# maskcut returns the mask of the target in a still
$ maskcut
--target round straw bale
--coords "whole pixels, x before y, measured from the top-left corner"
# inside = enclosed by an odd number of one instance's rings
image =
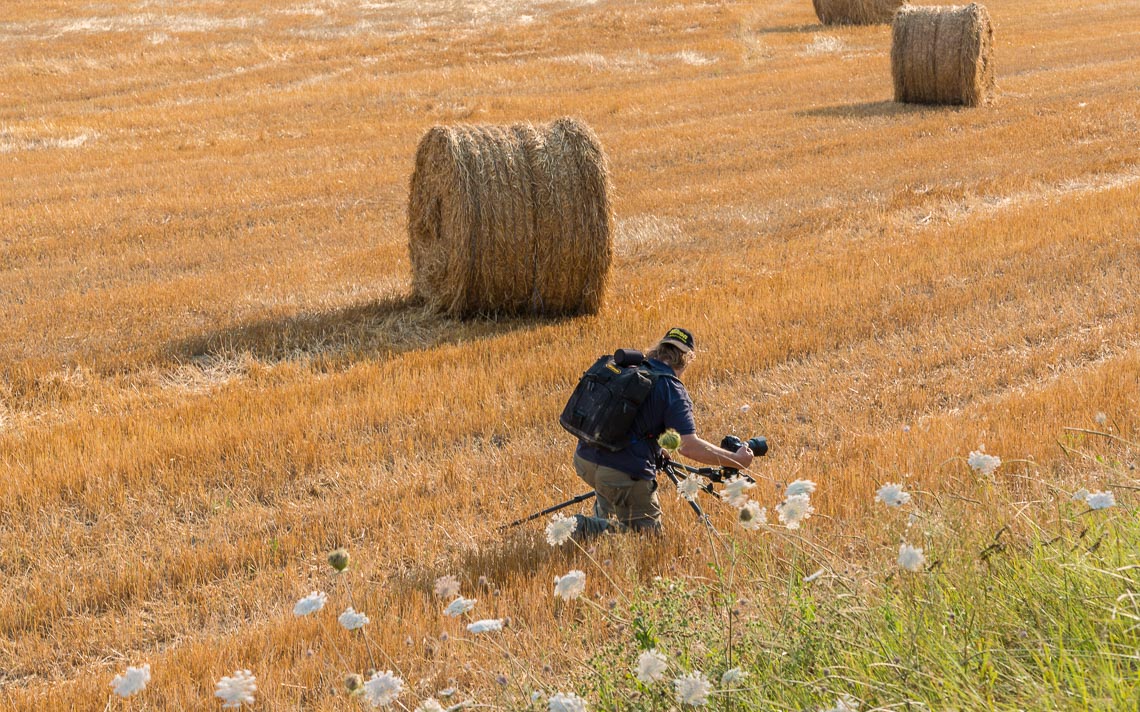
[[[411,182],[408,212],[409,242],[414,292],[438,310],[458,317],[479,314],[535,314],[552,315],[596,312],[602,303],[612,254],[611,219],[606,161],[598,140],[588,128],[573,119],[561,119],[548,125],[472,126],[433,127],[420,141]]]
[[[906,0],[813,0],[814,9],[821,22],[826,25],[848,24],[858,25],[889,24],[897,10],[905,4]]]
[[[899,10],[893,22],[891,59],[895,101],[907,103],[981,105],[991,100],[995,85],[993,62],[993,33],[989,16],[984,6],[975,3],[966,6],[908,7]]]

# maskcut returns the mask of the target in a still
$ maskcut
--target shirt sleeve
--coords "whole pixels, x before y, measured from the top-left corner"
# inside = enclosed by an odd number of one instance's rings
[[[680,436],[696,434],[695,420],[693,414],[693,405],[687,392],[681,384],[670,380],[668,400],[664,416],[664,427],[675,429]]]

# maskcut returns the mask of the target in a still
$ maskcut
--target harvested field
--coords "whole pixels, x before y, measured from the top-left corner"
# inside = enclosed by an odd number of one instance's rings
[[[452,687],[452,700],[520,710],[533,692],[578,691],[597,709],[635,709],[634,657],[593,658],[617,642],[633,644],[634,609],[662,591],[719,584],[729,570],[737,608],[687,599],[674,610],[712,621],[782,622],[780,670],[748,679],[753,705],[819,710],[852,693],[869,709],[898,709],[929,675],[929,659],[964,660],[943,692],[914,693],[930,709],[1127,708],[1134,699],[1135,611],[1106,583],[1072,611],[1093,617],[970,629],[963,605],[1023,608],[1019,592],[984,580],[953,598],[954,574],[984,575],[1028,550],[1060,559],[1060,578],[1094,567],[1121,587],[1138,565],[1126,534],[1135,521],[1140,407],[1140,86],[1140,8],[1134,2],[990,1],[1000,101],[973,110],[893,102],[890,34],[884,26],[821,26],[807,2],[368,2],[57,1],[7,4],[0,24],[0,579],[0,709],[216,709],[215,683],[243,668],[257,676],[257,709],[356,710],[342,688],[346,673],[391,669],[407,683],[399,703],[410,709]],[[614,232],[606,297],[596,315],[456,319],[416,297],[408,234],[409,189],[418,143],[433,126],[546,124],[569,115],[588,125],[606,151]],[[661,482],[666,534],[652,544],[611,536],[584,550],[547,545],[540,521],[502,533],[498,525],[582,493],[557,416],[578,375],[602,352],[648,346],[673,324],[692,328],[701,352],[685,378],[704,437],[767,435],[773,450],[752,467],[771,527],[747,533],[726,503],[702,498],[713,524],[748,555],[731,567],[679,497]],[[856,613],[827,608],[849,600],[869,612],[890,591],[932,607],[944,593],[956,613],[904,628],[908,641],[931,632],[965,636],[919,660],[887,647],[869,685],[811,654],[834,636],[789,642]],[[718,685],[729,659],[666,636],[683,628],[663,619],[652,627],[677,674],[699,665]],[[815,513],[796,534],[776,524],[774,508],[789,481],[813,479]],[[433,585],[447,574],[478,604],[466,618],[446,617]],[[112,696],[114,676],[146,662],[153,675],[145,691],[125,702]],[[902,534],[941,567],[907,578],[896,563]],[[574,568],[588,573],[584,600],[553,600],[552,582]],[[1101,513],[1075,509],[1078,489],[1114,490],[1118,505]],[[901,481],[915,498],[901,514],[874,501],[878,487]],[[1004,460],[992,478],[977,477],[966,458],[981,447]],[[345,630],[336,619],[350,605],[372,619],[363,632]],[[294,605],[315,590],[329,595],[323,611],[296,617]],[[1099,658],[1074,631],[1126,644]],[[475,619],[511,619],[504,631],[475,635],[464,627]],[[352,554],[346,574],[334,576],[325,556],[339,546]],[[1012,648],[1021,667],[984,667]],[[852,654],[878,645],[850,632]],[[745,707],[716,695],[711,708]]]

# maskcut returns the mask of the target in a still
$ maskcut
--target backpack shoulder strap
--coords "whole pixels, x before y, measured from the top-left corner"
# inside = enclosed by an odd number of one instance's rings
[[[638,367],[644,370],[647,374],[655,383],[657,379],[662,377],[680,383],[680,379],[674,373],[656,369],[654,369],[647,359]]]

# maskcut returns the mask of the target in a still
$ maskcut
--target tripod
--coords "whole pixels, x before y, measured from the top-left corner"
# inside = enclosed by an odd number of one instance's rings
[[[712,483],[722,483],[731,476],[741,475],[751,482],[756,482],[751,476],[734,468],[718,467],[694,467],[670,460],[667,456],[658,461],[657,470],[666,474],[676,487],[680,485],[680,477],[691,475],[705,476],[710,482],[700,489],[710,494],[715,494]],[[500,531],[528,522],[545,515],[550,514],[577,503],[585,501],[595,496],[597,492],[591,491],[499,527]],[[700,521],[711,528],[711,522],[695,499],[685,499]]]

